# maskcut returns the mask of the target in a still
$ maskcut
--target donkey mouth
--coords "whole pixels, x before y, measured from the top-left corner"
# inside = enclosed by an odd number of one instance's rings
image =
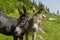
[[[21,34],[22,30],[20,27],[16,27],[15,32],[16,37],[17,36]]]
[[[24,33],[24,29],[19,27],[16,27],[15,32],[15,34],[13,35],[19,36]]]

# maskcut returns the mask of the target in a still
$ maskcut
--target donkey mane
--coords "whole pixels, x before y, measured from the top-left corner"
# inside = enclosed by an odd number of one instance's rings
[[[10,19],[10,18],[14,19],[18,19],[16,18],[14,18],[7,15],[7,17],[6,14],[1,11],[0,12],[0,16],[2,16],[2,15],[6,17]]]

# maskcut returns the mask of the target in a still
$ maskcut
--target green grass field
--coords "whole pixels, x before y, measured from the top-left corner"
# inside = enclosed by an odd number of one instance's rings
[[[52,16],[52,15],[48,13],[44,15],[48,16],[47,17],[46,19],[45,17],[42,21],[41,28],[47,33],[44,34],[40,32],[37,33],[42,36],[45,40],[60,40],[60,16],[58,15],[54,15]],[[0,34],[0,40],[12,40],[13,39],[12,36],[5,36],[7,35]],[[15,14],[10,14],[8,15],[14,17],[18,18],[19,16],[18,12],[15,12]],[[50,17],[53,17],[57,19],[54,21],[49,21],[48,18]],[[32,12],[29,11],[31,14],[29,14],[30,17],[31,15],[32,17]],[[29,35],[29,40],[31,40],[31,37]],[[36,40],[38,40],[37,38]]]

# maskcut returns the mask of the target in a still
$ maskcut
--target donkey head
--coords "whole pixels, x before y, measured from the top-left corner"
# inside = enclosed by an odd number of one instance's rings
[[[16,35],[19,35],[24,32],[28,25],[27,26],[28,21],[28,17],[27,12],[25,6],[23,6],[23,12],[24,10],[23,15],[20,11],[20,10],[19,8],[19,13],[22,15],[18,18],[17,23],[17,25],[15,31]]]
[[[44,8],[43,4],[41,4],[39,10],[35,10],[37,9],[34,7],[33,8],[34,17],[34,21],[37,23],[40,23],[42,18],[42,12]]]

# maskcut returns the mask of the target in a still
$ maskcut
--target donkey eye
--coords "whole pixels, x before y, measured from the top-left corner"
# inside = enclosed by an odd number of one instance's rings
[[[41,20],[41,18],[38,19]]]
[[[21,23],[24,24],[25,22],[26,21],[22,20]]]

